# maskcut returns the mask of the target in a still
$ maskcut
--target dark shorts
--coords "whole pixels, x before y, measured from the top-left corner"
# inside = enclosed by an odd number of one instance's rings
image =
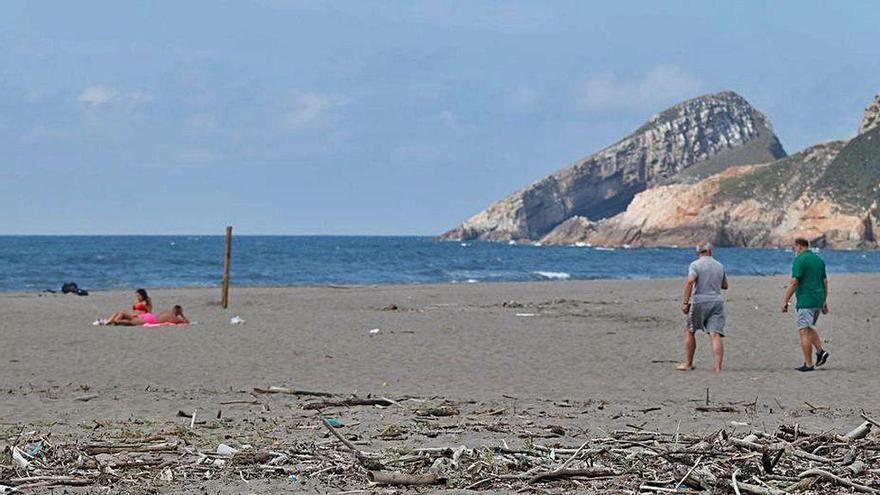
[[[721,301],[713,301],[709,302],[692,303],[690,311],[687,318],[687,329],[692,332],[699,330],[709,333],[716,333],[723,337],[726,320],[724,312],[724,303]]]
[[[798,329],[809,328],[813,328],[817,322],[822,308],[802,308],[796,310],[796,324]]]

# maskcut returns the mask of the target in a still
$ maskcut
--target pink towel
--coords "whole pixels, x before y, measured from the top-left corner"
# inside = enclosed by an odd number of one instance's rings
[[[166,322],[165,323],[161,323],[145,324],[141,326],[151,328],[153,327],[168,326],[185,326],[188,324],[184,323],[180,323]]]

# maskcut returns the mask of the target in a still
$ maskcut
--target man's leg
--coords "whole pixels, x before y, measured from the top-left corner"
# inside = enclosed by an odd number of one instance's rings
[[[690,370],[693,366],[693,359],[696,347],[696,341],[694,333],[689,327],[684,330],[685,350],[685,361],[676,367],[680,370]]]
[[[804,357],[804,364],[808,366],[813,366],[812,352],[812,348],[813,344],[811,337],[811,330],[808,326],[799,330],[801,346]]]
[[[723,338],[719,333],[712,332],[710,334],[712,349],[714,357],[714,369],[717,373],[722,371],[723,358],[724,354]]]
[[[829,357],[829,353],[825,351],[822,346],[822,340],[817,329],[815,327],[815,320],[814,318],[813,325],[808,328],[808,334],[810,342],[815,351],[816,360],[815,367],[821,367],[826,363]],[[816,318],[818,318],[818,309],[816,313]]]
[[[822,341],[817,329],[811,326],[808,330],[810,341],[813,347],[815,348],[816,352],[822,352]]]

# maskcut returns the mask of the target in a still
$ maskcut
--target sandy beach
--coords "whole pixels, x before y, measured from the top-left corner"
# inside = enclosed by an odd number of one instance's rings
[[[621,280],[393,286],[233,288],[230,309],[220,308],[218,289],[151,289],[157,310],[181,303],[196,326],[152,328],[91,326],[91,321],[132,305],[132,291],[94,291],[87,297],[29,293],[0,294],[2,320],[0,426],[5,447],[17,433],[30,429],[58,440],[118,435],[136,428],[141,434],[190,428],[188,443],[212,452],[220,441],[231,445],[333,441],[311,412],[301,407],[317,397],[254,393],[255,388],[277,387],[404,400],[399,407],[355,407],[324,410],[346,424],[345,433],[359,439],[365,448],[519,444],[525,431],[545,442],[578,447],[585,439],[623,428],[705,435],[736,422],[768,432],[783,424],[798,424],[806,430],[846,432],[861,423],[860,412],[880,417],[880,396],[876,380],[880,339],[874,327],[880,316],[880,275],[832,275],[829,314],[818,323],[832,357],[824,369],[803,375],[792,370],[802,362],[792,315],[779,312],[786,277],[740,277],[732,279],[727,299],[726,371],[720,375],[711,372],[711,354],[706,336],[699,335],[695,372],[674,371],[674,363],[681,359],[683,317],[679,309],[682,280]],[[332,493],[365,488],[347,481],[276,478],[246,481],[237,477],[220,480],[177,480],[136,486],[145,492],[288,493],[294,482],[302,489]],[[435,436],[412,432],[393,438],[381,434],[390,425],[411,425],[408,404],[454,404],[462,415],[437,419]],[[695,408],[707,402],[712,406],[728,406],[732,412],[699,412]],[[474,427],[468,422],[479,416],[482,424],[503,423],[507,429]],[[123,483],[112,486],[122,494],[136,488]],[[195,411],[199,424],[177,413]],[[246,323],[230,325],[232,316],[240,316]]]

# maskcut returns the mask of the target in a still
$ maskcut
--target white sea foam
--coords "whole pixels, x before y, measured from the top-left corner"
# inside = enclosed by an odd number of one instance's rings
[[[598,246],[593,249],[600,251],[615,251],[615,248],[611,247]]]
[[[571,274],[564,272],[559,272],[537,271],[532,272],[532,273],[548,279],[555,280],[566,280],[571,278]]]
[[[583,242],[577,242],[573,245],[576,247],[589,247],[593,246],[589,243]]]
[[[468,279],[466,282],[471,284],[476,283],[480,282],[479,281],[475,279]]]

